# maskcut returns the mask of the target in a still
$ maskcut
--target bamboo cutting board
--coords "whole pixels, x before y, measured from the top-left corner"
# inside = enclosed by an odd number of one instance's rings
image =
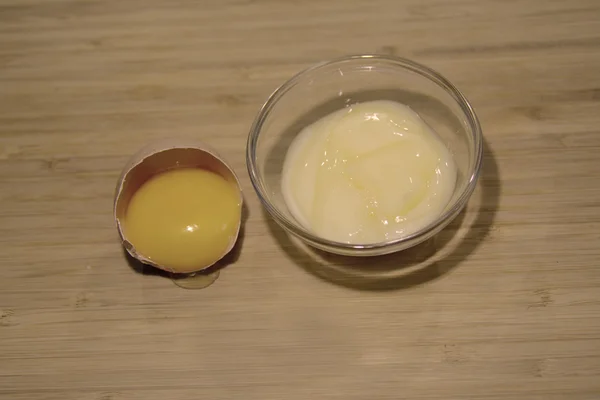
[[[589,400],[600,398],[600,8],[597,0],[440,0],[306,1],[246,0],[0,0],[0,398],[14,400],[368,399]],[[404,253],[354,266],[339,258],[316,259],[294,245],[263,213],[245,171],[245,139],[253,118],[268,94],[292,75],[315,62],[348,54],[376,52],[408,57],[437,69],[463,90],[478,112],[485,134],[485,164],[479,185],[464,214],[432,241]],[[150,141],[167,137],[200,139],[219,149],[240,175],[249,213],[235,260],[212,286],[202,290],[182,290],[167,278],[129,265],[118,243],[111,212],[113,190],[121,168],[129,156]]]

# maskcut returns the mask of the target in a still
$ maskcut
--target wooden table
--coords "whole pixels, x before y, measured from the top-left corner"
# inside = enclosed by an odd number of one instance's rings
[[[0,0],[0,398],[13,400],[356,399],[599,400],[600,396],[600,3],[596,0],[374,0],[370,1],[182,0]],[[464,91],[479,113],[485,136],[485,167],[475,194],[463,215],[431,243],[398,255],[354,267],[335,257],[320,262],[306,256],[264,215],[245,171],[245,139],[254,115],[270,92],[294,73],[315,62],[349,53],[384,52],[412,58],[439,70]],[[118,242],[112,214],[112,195],[120,169],[131,154],[146,143],[165,137],[199,138],[220,149],[241,177],[249,212],[238,260],[224,269],[215,284],[203,290],[183,290],[167,278],[130,267]]]

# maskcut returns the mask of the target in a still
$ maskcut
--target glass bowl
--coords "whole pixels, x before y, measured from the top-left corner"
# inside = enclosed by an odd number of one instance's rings
[[[300,72],[274,91],[260,110],[250,130],[247,145],[246,160],[250,179],[263,206],[270,215],[285,231],[312,246],[328,252],[350,256],[368,256],[381,255],[403,250],[416,245],[432,237],[452,221],[465,206],[475,187],[482,164],[482,133],[476,114],[464,95],[445,78],[431,69],[409,60],[395,57],[376,55],[355,55],[321,63]],[[458,171],[454,192],[446,207],[434,222],[407,236],[394,240],[362,245],[331,241],[316,235],[297,221],[289,210],[283,197],[281,186],[281,178],[284,160],[289,146],[295,137],[304,127],[333,112],[349,105],[372,100],[393,100],[409,106],[435,131],[453,155]]]

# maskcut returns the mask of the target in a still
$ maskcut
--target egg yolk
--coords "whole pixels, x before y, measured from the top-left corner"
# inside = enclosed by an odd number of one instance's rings
[[[224,256],[237,232],[241,217],[241,197],[236,186],[221,176],[210,171],[197,168],[183,168],[168,171],[155,176],[143,184],[134,194],[128,206],[123,223],[124,234],[139,254],[157,264],[175,272],[186,273],[197,271],[211,265]]]

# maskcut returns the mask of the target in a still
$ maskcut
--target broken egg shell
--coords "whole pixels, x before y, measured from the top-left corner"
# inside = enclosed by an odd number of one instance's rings
[[[129,203],[137,190],[152,177],[163,172],[178,168],[200,168],[217,173],[235,186],[239,194],[239,207],[243,207],[243,197],[239,181],[234,171],[227,163],[214,149],[204,143],[193,141],[163,140],[149,145],[143,148],[131,157],[124,167],[117,184],[114,199],[114,217],[118,232],[123,246],[132,257],[141,262],[171,273],[191,273],[205,270],[213,265],[229,253],[233,249],[238,238],[241,226],[241,216],[235,233],[228,247],[214,264],[199,266],[198,270],[190,271],[175,270],[163,265],[159,265],[136,251],[135,247],[127,238],[122,227],[121,220],[125,217]]]

